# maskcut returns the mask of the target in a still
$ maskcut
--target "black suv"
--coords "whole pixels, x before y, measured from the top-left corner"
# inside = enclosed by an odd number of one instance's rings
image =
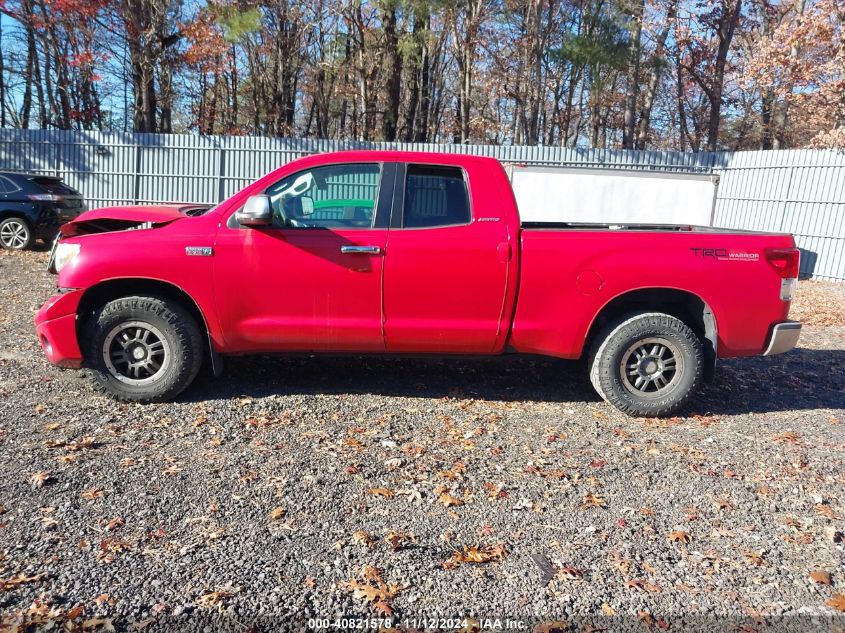
[[[60,178],[50,176],[4,172],[0,172],[0,246],[5,249],[20,250],[30,247],[35,239],[52,240],[56,235],[60,226],[76,217],[86,209],[84,200],[80,193],[62,183]]]

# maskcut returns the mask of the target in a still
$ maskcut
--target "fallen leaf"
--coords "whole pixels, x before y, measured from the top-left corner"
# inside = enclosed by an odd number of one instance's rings
[[[372,495],[385,497],[389,498],[394,496],[394,492],[392,490],[384,488],[373,488],[368,491]]]
[[[70,609],[66,612],[65,617],[69,620],[73,620],[79,618],[84,612],[84,608],[82,605],[78,605]]]
[[[576,580],[583,578],[583,571],[579,569],[569,566],[565,566],[557,569],[557,576],[565,579]]]
[[[125,525],[124,520],[118,516],[113,518],[106,524],[105,529],[108,531],[113,531]]]
[[[832,580],[831,576],[827,571],[821,570],[810,572],[809,576],[814,583],[827,585],[830,586],[832,585]]]
[[[743,554],[746,559],[747,563],[754,566],[764,566],[766,563],[762,552],[746,552]]]
[[[608,616],[612,616],[616,615],[616,611],[606,603],[601,604],[601,609],[604,615]]]
[[[635,589],[642,592],[653,593],[658,593],[662,590],[658,586],[643,579],[633,579],[625,582],[625,587],[629,589]]]
[[[385,540],[393,551],[397,551],[409,544],[412,544],[416,542],[416,538],[413,534],[391,530],[389,530],[385,536]]]
[[[440,494],[438,498],[438,502],[447,507],[459,506],[464,505],[464,501],[453,496],[447,492],[445,492]]]
[[[800,436],[795,432],[791,431],[787,431],[773,436],[773,441],[780,443],[787,443],[796,444],[800,441]]]
[[[30,481],[32,488],[37,489],[41,488],[48,483],[52,482],[52,476],[46,471],[39,471],[30,476]]]
[[[836,593],[832,595],[832,596],[825,604],[840,612],[845,612],[845,595]]]
[[[31,576],[27,576],[22,574],[15,575],[7,579],[0,579],[0,589],[6,590],[11,589],[20,585],[33,583],[39,581],[45,577],[45,572]]]
[[[503,560],[508,554],[507,550],[503,544],[483,546],[473,546],[465,547],[460,551],[453,552],[455,553],[441,565],[445,569],[451,569],[456,567],[462,563],[482,563],[497,562]]]
[[[80,626],[82,630],[88,630],[101,629],[107,632],[111,632],[115,631],[111,618],[92,618],[81,621]]]
[[[359,530],[352,533],[351,538],[353,543],[370,547],[374,542],[373,537],[365,531]]]
[[[581,505],[581,509],[586,509],[592,507],[596,507],[605,508],[607,504],[604,498],[595,495],[591,493],[587,493],[582,500]]]
[[[93,488],[82,492],[81,495],[85,500],[93,501],[102,498],[104,494],[104,490],[97,488]]]
[[[364,600],[373,604],[374,609],[380,613],[384,612],[388,609],[392,610],[388,602],[406,587],[400,585],[388,584],[382,577],[380,569],[372,565],[364,565],[361,574],[363,582],[356,579],[340,583],[341,587],[353,592],[355,599]],[[383,603],[377,607],[378,603]]]
[[[835,511],[829,504],[820,503],[815,506],[816,513],[827,518],[834,520],[838,520],[840,517],[836,515]]]
[[[203,594],[196,600],[195,604],[201,608],[216,608],[221,609],[225,601],[235,595],[239,592],[239,588],[231,587],[225,587],[215,591],[207,592]]]
[[[390,604],[383,600],[377,600],[373,605],[374,610],[381,616],[386,618],[393,615],[394,611]]]
[[[280,520],[285,517],[286,513],[286,509],[282,507],[275,507],[270,513],[271,518],[274,520]]]
[[[677,542],[685,544],[691,542],[691,536],[687,532],[679,530],[670,532],[668,538],[669,542]]]

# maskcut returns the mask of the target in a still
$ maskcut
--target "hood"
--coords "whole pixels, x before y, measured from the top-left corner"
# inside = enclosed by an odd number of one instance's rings
[[[61,234],[66,237],[95,233],[158,227],[186,217],[186,210],[196,210],[199,205],[157,205],[155,206],[126,206],[102,208],[84,212],[74,219],[60,227]]]

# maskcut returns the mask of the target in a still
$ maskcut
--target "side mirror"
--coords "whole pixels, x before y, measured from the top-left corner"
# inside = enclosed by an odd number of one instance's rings
[[[272,214],[269,196],[261,194],[250,196],[244,205],[236,214],[236,220],[242,225],[251,227],[266,226],[272,224]]]

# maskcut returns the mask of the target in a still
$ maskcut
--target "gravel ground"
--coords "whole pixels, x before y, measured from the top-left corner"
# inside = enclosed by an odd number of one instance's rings
[[[809,320],[798,349],[786,356],[723,362],[717,382],[695,400],[687,416],[664,420],[628,419],[597,399],[578,364],[530,360],[232,359],[220,380],[206,375],[176,403],[142,406],[118,404],[95,394],[78,372],[57,370],[45,361],[34,336],[32,316],[55,282],[44,270],[47,253],[0,253],[0,630],[49,622],[73,630],[289,630],[307,628],[308,618],[391,617],[411,628],[455,629],[450,622],[418,622],[418,617],[479,618],[481,629],[591,630],[600,628],[721,629],[740,624],[750,630],[845,628],[845,549],[840,541],[845,507],[845,331],[841,317],[845,285],[801,283],[813,301],[795,306]]]

